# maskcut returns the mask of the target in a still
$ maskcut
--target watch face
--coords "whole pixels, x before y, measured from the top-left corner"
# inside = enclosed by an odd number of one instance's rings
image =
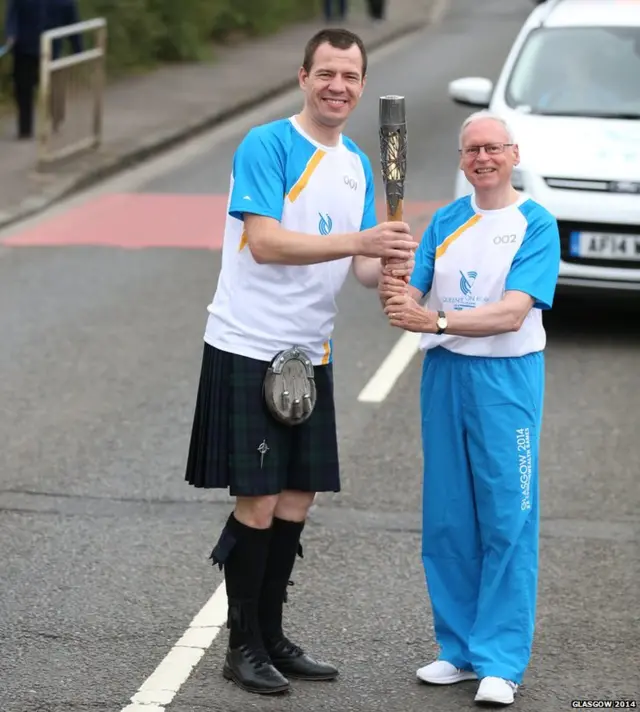
[[[447,319],[443,317],[439,317],[441,318],[438,318],[437,323],[438,328],[442,329],[446,328],[447,324]]]

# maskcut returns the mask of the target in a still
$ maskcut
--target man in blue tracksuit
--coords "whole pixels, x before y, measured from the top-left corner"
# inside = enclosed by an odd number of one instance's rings
[[[538,564],[538,457],[543,405],[545,332],[541,312],[552,307],[560,261],[560,242],[556,219],[537,203],[519,194],[511,185],[512,168],[519,162],[518,147],[505,123],[488,112],[478,112],[465,121],[460,136],[460,165],[475,192],[436,211],[418,248],[410,284],[385,276],[380,283],[380,294],[392,325],[423,334],[421,347],[425,352],[421,388],[422,431],[424,460],[422,555],[440,653],[437,660],[417,670],[419,679],[432,684],[449,684],[464,680],[480,679],[475,701],[511,705],[530,658],[534,629]],[[419,303],[428,292],[426,310]]]
[[[13,55],[13,69],[12,73],[14,96],[18,111],[18,139],[28,139],[33,136],[34,114],[34,94],[39,81],[40,43],[42,32],[74,24],[80,20],[76,0],[8,0],[5,22],[5,35]],[[81,35],[75,35],[68,38],[73,50],[77,53],[82,51]],[[62,43],[58,40],[53,43],[53,57],[59,56]]]

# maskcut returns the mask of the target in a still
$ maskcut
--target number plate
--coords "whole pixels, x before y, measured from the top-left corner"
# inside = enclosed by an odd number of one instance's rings
[[[579,232],[575,231],[570,234],[570,254],[574,257],[619,260],[640,261],[640,235],[618,234],[586,232]]]

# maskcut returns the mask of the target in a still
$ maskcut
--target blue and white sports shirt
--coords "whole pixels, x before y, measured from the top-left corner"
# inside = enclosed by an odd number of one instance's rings
[[[559,270],[560,256],[560,238],[556,219],[537,202],[523,197],[516,203],[504,209],[480,210],[473,194],[459,199],[435,212],[416,252],[416,263],[410,284],[428,295],[427,309],[447,311],[469,309],[500,301],[507,290],[516,290],[529,294],[536,302],[519,331],[484,337],[424,334],[421,339],[421,348],[426,350],[440,345],[459,354],[498,357],[518,356],[542,350],[546,345],[546,335],[542,321],[542,311],[552,307]]]
[[[317,235],[319,240],[332,233],[354,233],[376,225],[373,176],[370,161],[350,139],[343,136],[335,147],[323,146],[306,135],[293,116],[254,128],[244,138],[234,156],[222,253],[222,265],[216,293],[208,308],[209,314],[205,335],[205,342],[221,349],[253,358],[270,361],[276,353],[295,344],[305,348],[315,366],[331,362],[331,338],[337,311],[336,298],[348,274],[352,257],[313,265],[297,266],[256,263],[247,244],[243,222],[245,212],[275,218],[287,230]]]

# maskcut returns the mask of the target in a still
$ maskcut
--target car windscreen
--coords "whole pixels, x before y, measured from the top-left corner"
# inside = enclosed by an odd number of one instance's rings
[[[510,107],[531,113],[567,116],[588,116],[620,118],[640,118],[640,27],[565,27],[559,28],[540,28],[532,32],[521,49],[508,82],[505,99]]]

